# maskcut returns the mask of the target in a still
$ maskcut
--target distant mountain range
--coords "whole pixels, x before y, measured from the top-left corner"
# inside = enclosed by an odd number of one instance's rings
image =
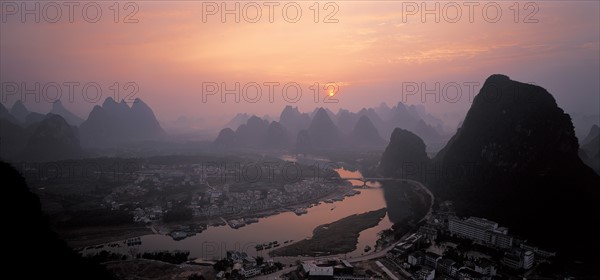
[[[79,140],[77,128],[69,125],[64,118],[59,115],[49,113],[38,123],[32,125],[29,129],[33,129],[33,133],[29,137],[21,158],[25,160],[42,161],[46,161],[82,158],[84,155]]]
[[[26,109],[24,105],[21,100],[17,100],[13,105],[10,110],[10,114],[19,122],[23,123],[26,121],[26,117],[30,114],[30,111]]]
[[[344,140],[341,133],[338,129],[331,118],[331,114],[326,110],[322,108],[318,108],[313,115],[311,122],[308,128],[308,132],[310,137],[313,144],[313,148],[319,147],[319,148],[324,150],[335,149],[338,147],[344,146],[346,145],[345,138]]]
[[[330,117],[332,113],[323,108],[319,108],[313,112],[312,119],[308,114],[299,112],[297,108],[287,106],[281,114],[280,122],[274,121],[269,122],[256,116],[251,116],[246,123],[240,125],[235,131],[230,128],[222,128],[212,147],[218,150],[251,148],[258,149],[269,149],[295,151],[302,153],[315,152],[325,150],[330,150],[354,148],[373,149],[383,149],[386,142],[380,135],[376,127],[366,114],[359,117],[357,121],[351,123],[352,127],[346,132],[342,132]]]
[[[280,115],[280,119],[279,120],[282,125],[287,128],[289,132],[293,135],[297,135],[300,130],[307,129],[310,124],[311,120],[310,116],[306,113],[300,113],[297,107],[293,107],[288,105],[284,109]]]
[[[600,246],[595,240],[600,233],[597,227],[590,227],[588,222],[600,219],[600,177],[584,164],[578,155],[579,147],[569,115],[559,108],[553,96],[541,87],[514,81],[503,75],[492,75],[486,81],[473,103],[461,127],[443,149],[432,160],[425,157],[425,146],[415,134],[402,130],[395,130],[391,141],[381,159],[380,172],[386,175],[407,177],[426,182],[439,199],[452,199],[460,214],[486,217],[507,225],[518,234],[522,234],[550,248],[559,248],[561,252],[580,258],[597,258],[595,253]],[[597,129],[590,133],[590,141],[598,141]],[[407,172],[406,165],[416,166]]]
[[[149,106],[138,98],[130,108],[125,102],[116,103],[112,98],[107,98],[101,106],[95,106],[85,121],[66,109],[59,100],[53,103],[52,110],[46,115],[29,111],[21,101],[15,102],[9,111],[4,105],[0,104],[0,135],[1,139],[0,152],[0,157],[11,159],[40,161],[79,158],[85,156],[82,147],[111,147],[122,143],[164,139],[165,134]]]
[[[155,140],[162,140],[166,135],[155,116],[151,108],[140,99],[136,98],[131,107],[123,101],[117,103],[110,97],[103,102],[102,106],[96,105],[90,113],[86,121],[81,124],[80,129],[82,145],[86,147],[108,147],[129,142]]]
[[[0,138],[2,142],[0,146],[0,157],[4,159],[35,161],[48,161],[81,158],[85,156],[80,144],[77,128],[69,125],[61,116],[49,113],[43,117],[40,121],[25,125],[20,125],[5,118],[0,119]]]
[[[420,136],[428,143],[436,143],[438,147],[450,137],[444,131],[442,121],[427,113],[423,106],[409,106],[399,103],[391,108],[383,102],[378,108],[364,108],[355,113],[341,108],[337,114],[326,108],[317,108],[308,114],[300,112],[297,107],[286,106],[280,114],[279,122],[256,121],[261,118],[243,113],[239,113],[230,121],[226,125],[214,142],[213,147],[220,149],[253,148],[271,148],[317,152],[324,150],[351,149],[382,150],[394,129],[398,127],[409,130]],[[271,136],[266,137],[265,131]],[[254,124],[249,123],[252,118]],[[273,127],[267,131],[266,127]],[[275,139],[270,139],[272,135]]]
[[[268,116],[258,117],[245,113],[239,113],[224,126],[230,130],[222,130],[212,146],[218,150],[229,149],[272,149],[294,151],[300,146],[302,150],[316,152],[323,150],[350,149],[383,150],[394,127],[401,127],[411,130],[427,141],[444,143],[447,136],[441,129],[440,121],[425,112],[422,106],[409,106],[399,103],[391,108],[384,103],[376,108],[364,108],[355,113],[341,108],[337,114],[326,108],[317,108],[309,113],[301,113],[297,107],[286,106],[281,113],[278,121],[271,121]],[[123,101],[118,102],[109,97],[100,105],[94,106],[87,118],[83,119],[66,109],[60,101],[53,103],[50,113],[61,116],[71,126],[78,127],[78,137],[83,148],[109,148],[142,141],[161,141],[167,139],[165,133],[151,108],[140,99],[136,99],[131,106]],[[17,101],[10,109],[0,108],[0,118],[18,126],[25,127],[41,122],[46,115],[29,111],[21,101]],[[180,118],[176,123],[185,125],[192,121]],[[302,139],[303,143],[298,144],[298,139]]]
[[[80,126],[84,121],[84,120],[66,109],[63,105],[60,100],[57,100],[57,101],[53,103],[50,113],[62,116],[70,125],[75,126]]]

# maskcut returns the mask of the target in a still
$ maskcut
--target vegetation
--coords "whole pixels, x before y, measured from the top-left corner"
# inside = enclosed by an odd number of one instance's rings
[[[172,252],[166,251],[160,251],[156,252],[147,252],[142,254],[138,254],[138,258],[157,260],[169,263],[175,264],[179,264],[183,263],[187,261],[190,253],[187,251],[176,251]]]
[[[192,210],[186,207],[182,206],[179,206],[175,208],[175,207],[171,210],[165,213],[163,218],[165,222],[169,222],[186,221],[192,219]]]
[[[133,215],[127,211],[120,210],[100,209],[95,209],[91,210],[84,210],[71,212],[71,219],[59,224],[64,227],[75,227],[98,226],[111,226],[120,225],[131,224],[133,220]]]
[[[94,254],[88,255],[84,257],[94,263],[102,263],[110,261],[113,261],[126,260],[128,256],[118,253],[111,252],[104,250]]]
[[[386,215],[386,207],[378,210],[349,216],[329,224],[320,225],[313,230],[313,237],[310,239],[303,240],[270,252],[274,256],[288,256],[307,255],[311,256],[328,255],[348,253],[355,250],[360,232],[366,229],[376,226]]]
[[[188,277],[188,280],[204,280],[205,278],[204,276],[200,275],[195,273],[195,274],[192,275]]]

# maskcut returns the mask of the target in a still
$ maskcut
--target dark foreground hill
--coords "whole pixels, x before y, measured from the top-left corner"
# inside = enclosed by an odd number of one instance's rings
[[[66,245],[51,229],[48,223],[42,214],[39,198],[28,189],[24,179],[13,167],[6,163],[0,161],[0,169],[2,176],[3,201],[2,206],[2,219],[5,229],[4,234],[5,238],[3,268],[0,274],[5,279],[59,279],[115,279],[104,268],[81,258]]]
[[[578,155],[579,146],[570,117],[559,107],[551,94],[541,87],[514,81],[503,75],[492,75],[486,81],[480,92],[475,98],[461,128],[431,162],[410,173],[411,177],[426,181],[439,199],[453,199],[460,215],[486,217],[509,227],[515,233],[522,235],[543,246],[558,249],[560,253],[577,259],[598,260],[597,251],[600,247],[597,238],[600,234],[599,228],[590,224],[600,219],[600,177],[581,161]],[[398,158],[406,141],[392,140],[382,158],[382,168],[389,174],[397,174],[403,164],[427,160],[420,157]],[[416,146],[421,152],[424,147]]]

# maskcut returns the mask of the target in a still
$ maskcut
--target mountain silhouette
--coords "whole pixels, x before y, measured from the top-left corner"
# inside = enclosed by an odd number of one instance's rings
[[[335,113],[333,113],[330,109],[322,107],[316,107],[310,114],[310,118],[313,119],[320,110],[324,110],[327,114],[330,119],[335,123],[337,121],[337,117]]]
[[[514,81],[503,75],[492,75],[487,79],[468,112],[461,127],[448,143],[435,157],[435,164],[441,167],[441,171],[430,177],[430,184],[438,196],[455,200],[455,205],[460,214],[482,216],[509,226],[513,232],[527,236],[541,245],[559,249],[564,253],[575,255],[579,258],[592,257],[600,245],[591,241],[600,236],[598,228],[589,228],[587,222],[600,219],[600,191],[600,177],[582,162],[578,155],[579,147],[569,115],[559,108],[553,96],[541,87]]]
[[[308,131],[306,130],[301,130],[298,134],[296,140],[295,152],[298,154],[307,154],[313,152],[314,148]]]
[[[84,122],[84,120],[71,112],[64,107],[60,100],[58,100],[53,103],[50,113],[62,116],[69,124],[73,126],[77,126],[82,125],[80,124]]]
[[[284,149],[290,148],[291,142],[290,135],[286,128],[278,122],[274,121],[269,125],[266,135],[265,145],[267,148]]]
[[[16,278],[41,279],[116,279],[105,268],[82,258],[69,248],[52,230],[49,223],[44,217],[41,208],[39,197],[30,191],[26,184],[25,180],[17,170],[8,164],[0,161],[0,170],[3,186],[2,221],[6,226],[20,230],[5,231],[4,236],[10,241],[3,248],[3,252],[9,257],[4,260],[3,275],[22,275]],[[23,260],[31,259],[34,251],[36,257],[43,261],[37,262],[34,269],[24,270]]]
[[[29,138],[21,158],[32,161],[50,161],[81,158],[84,155],[80,145],[77,128],[69,125],[61,116],[53,114],[48,114],[42,121],[35,125],[35,129],[33,133]]]
[[[219,133],[216,139],[213,143],[212,145],[214,149],[221,150],[225,150],[234,148],[236,144],[236,135],[234,131],[230,128],[223,128]]]
[[[95,105],[87,119],[80,125],[80,133],[83,146],[90,147],[106,147],[134,141],[159,140],[164,138],[165,134],[154,114],[151,108],[140,99],[136,99],[131,108],[123,101],[117,103],[110,97],[103,102],[102,106]]]
[[[381,102],[379,106],[374,108],[375,112],[379,115],[382,120],[387,120],[391,119],[392,115],[392,110],[385,102]]]
[[[590,131],[585,139],[581,141],[580,157],[584,163],[593,169],[596,173],[600,175],[600,129],[597,125],[593,125]]]
[[[426,147],[422,139],[418,136],[410,131],[396,127],[391,136],[390,141],[382,156],[379,167],[379,171],[385,176],[391,176],[403,178],[415,178],[419,179],[418,174],[414,172],[420,170],[423,166],[428,164],[430,160],[427,155],[426,151]]]
[[[300,113],[297,107],[293,107],[288,104],[284,109],[280,115],[279,121],[281,125],[282,125],[289,131],[291,135],[296,135],[300,130],[307,129],[310,124],[311,119],[308,114],[304,113]]]
[[[3,119],[13,123],[17,123],[18,122],[15,117],[11,114],[10,113],[3,104],[0,103],[0,119]]]
[[[589,133],[588,134],[581,142],[582,145],[585,145],[590,143],[600,135],[600,127],[597,125],[593,125],[590,129]]]
[[[436,129],[431,126],[421,119],[420,118],[417,124],[410,130],[416,134],[425,141],[428,142],[438,142],[442,140],[441,136]]]
[[[248,119],[246,123],[242,124],[234,131],[229,128],[222,129],[212,145],[213,149],[221,150],[247,148],[258,149],[270,148],[277,149],[286,149],[291,147],[290,135],[286,128],[279,123],[274,121],[269,124],[268,121],[253,115]]]
[[[1,142],[0,147],[0,159],[14,159],[24,150],[27,143],[28,135],[25,129],[19,125],[14,122],[4,118],[0,118],[0,138]]]
[[[419,119],[422,119],[425,123],[434,128],[435,128],[438,134],[442,134],[443,132],[444,122],[438,118],[429,113],[427,113],[424,106],[422,105],[410,105],[407,109],[411,114],[415,116]]]
[[[340,131],[340,132],[345,133],[351,133],[355,126],[357,122],[359,117],[357,114],[345,109],[340,109],[338,112],[337,116],[337,120],[336,124]]]
[[[19,122],[24,123],[26,120],[27,114],[28,116],[30,112],[25,106],[21,100],[17,100],[13,105],[10,110],[10,114]]]
[[[410,113],[406,107],[401,101],[397,105],[390,109],[390,118],[385,121],[385,125],[384,130],[381,134],[386,138],[391,136],[391,134],[395,128],[412,129],[418,124],[419,118],[414,116]]]
[[[15,123],[3,118],[0,119],[0,138],[2,142],[0,146],[0,158],[14,160],[41,161],[46,161],[81,158],[84,155],[81,148],[77,128],[69,125],[61,116],[52,114],[43,115],[36,113],[30,113],[28,117],[28,122],[22,125]]]
[[[241,125],[246,123],[251,116],[249,114],[245,113],[238,113],[228,122],[224,125],[225,128],[236,129]]]
[[[319,108],[314,115],[311,121],[310,125],[308,129],[308,133],[312,142],[313,148],[318,149],[338,149],[344,145],[342,137],[338,129],[333,122],[325,109]]]
[[[355,125],[350,136],[350,140],[353,146],[357,147],[372,148],[380,148],[385,146],[386,142],[379,134],[377,129],[366,115],[362,115]]]
[[[267,131],[269,126],[267,121],[253,115],[248,119],[247,123],[239,126],[235,132],[236,136],[237,145],[244,147],[250,147],[254,148],[263,146],[266,140]]]
[[[26,116],[24,124],[26,125],[30,125],[42,121],[46,116],[42,114],[35,112],[31,112]]]

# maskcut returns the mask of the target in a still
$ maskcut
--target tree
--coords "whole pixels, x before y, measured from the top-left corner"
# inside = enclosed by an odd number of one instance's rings
[[[189,276],[188,279],[189,280],[205,280],[205,277],[202,275],[200,275],[196,273],[193,273],[195,274]]]
[[[230,264],[229,263],[226,259],[221,259],[223,260],[216,261],[218,262],[213,265],[213,269],[216,271],[226,271],[228,267],[229,269]]]
[[[257,266],[261,266],[264,262],[264,257],[260,256],[259,256],[255,258],[257,265]]]

